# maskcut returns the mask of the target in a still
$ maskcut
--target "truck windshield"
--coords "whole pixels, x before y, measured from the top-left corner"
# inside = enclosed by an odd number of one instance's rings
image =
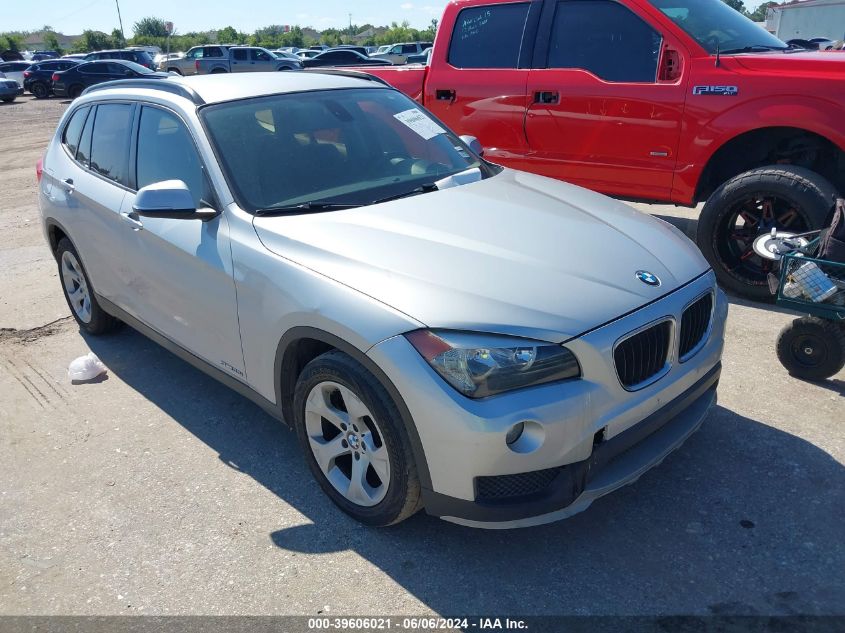
[[[392,89],[365,88],[326,90],[274,95],[206,106],[201,111],[201,116],[227,179],[240,206],[249,212],[298,209],[302,212],[337,209],[364,205],[432,190],[432,183],[473,168],[481,168],[482,177],[494,173],[496,168],[477,158],[461,140],[444,128],[406,96]]]
[[[652,4],[677,24],[711,54],[719,50],[721,54],[726,54],[772,50],[785,50],[789,48],[785,43],[730,7],[721,0],[651,0]]]

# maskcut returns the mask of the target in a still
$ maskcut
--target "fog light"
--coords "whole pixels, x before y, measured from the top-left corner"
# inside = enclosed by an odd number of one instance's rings
[[[522,436],[525,426],[524,422],[519,422],[512,427],[508,432],[505,439],[508,446],[512,445]]]

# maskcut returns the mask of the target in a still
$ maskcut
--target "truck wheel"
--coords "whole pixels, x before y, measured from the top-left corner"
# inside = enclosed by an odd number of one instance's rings
[[[720,284],[738,295],[758,300],[772,300],[767,283],[767,275],[772,269],[773,262],[760,257],[753,252],[753,242],[761,233],[769,233],[772,228],[797,233],[821,228],[832,209],[838,192],[824,177],[806,168],[784,165],[776,165],[754,169],[738,175],[721,185],[708,199],[699,217],[696,241],[703,254],[713,268]]]
[[[221,68],[216,68],[212,70],[210,74],[217,74],[226,73],[227,71]]]
[[[408,438],[398,409],[383,386],[374,376],[347,354],[335,350],[323,354],[307,364],[298,379],[294,395],[294,410],[296,431],[310,469],[324,491],[340,509],[364,524],[372,526],[385,526],[397,523],[411,516],[419,508],[420,485]]]
[[[46,85],[40,82],[35,82],[37,83],[32,84],[30,91],[36,99],[46,99],[49,95],[49,91]]]
[[[81,329],[90,334],[96,335],[106,333],[119,327],[121,322],[104,311],[100,306],[93,291],[93,287],[82,264],[78,253],[72,243],[66,238],[62,238],[58,243],[56,253],[60,278],[64,295],[71,312]]]
[[[781,363],[793,376],[808,380],[823,380],[836,374],[845,367],[845,328],[831,321],[814,317],[802,317],[795,320],[782,329],[777,340],[777,354]]]
[[[181,69],[174,67],[170,67],[169,69],[168,67],[168,72],[176,73],[176,74],[180,75],[184,74],[179,70]]]

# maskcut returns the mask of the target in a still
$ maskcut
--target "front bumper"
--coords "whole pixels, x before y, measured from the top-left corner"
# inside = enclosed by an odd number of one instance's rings
[[[537,386],[477,400],[466,398],[445,383],[402,336],[393,337],[368,350],[368,355],[384,370],[407,409],[419,441],[411,434],[422,485],[423,501],[428,513],[457,522],[489,527],[516,527],[552,521],[585,509],[593,499],[631,481],[662,459],[700,425],[714,399],[723,347],[727,300],[716,286],[712,270],[657,301],[566,343],[582,365],[581,379]],[[632,392],[624,389],[618,379],[612,353],[617,340],[645,324],[669,318],[679,325],[684,309],[695,299],[710,291],[715,299],[709,335],[693,355],[680,362],[676,339],[672,365],[658,380]],[[538,448],[525,452],[513,451],[504,440],[509,430],[520,421],[530,421],[541,427],[542,441]],[[489,494],[484,485],[539,474],[550,481],[547,487],[528,486],[528,492]],[[631,449],[632,436],[643,442]]]

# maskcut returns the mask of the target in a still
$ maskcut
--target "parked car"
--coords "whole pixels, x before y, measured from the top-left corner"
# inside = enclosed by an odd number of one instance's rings
[[[0,54],[0,61],[26,61],[22,54],[19,51],[5,50]]]
[[[162,71],[168,71],[168,62],[184,58],[185,52],[174,52],[172,53],[161,53],[155,56],[153,60],[157,70]]]
[[[55,72],[63,71],[78,65],[81,61],[70,59],[52,59],[34,63],[24,71],[24,89],[32,94],[39,99],[48,98],[53,93],[52,82],[52,77]]]
[[[8,79],[3,72],[0,72],[0,101],[7,103],[13,102],[21,91],[16,81],[12,79]]]
[[[366,47],[353,45],[339,45],[327,50],[352,50],[356,51],[365,57],[369,57],[369,53]]]
[[[373,68],[371,72],[418,99],[451,128],[479,138],[493,161],[581,185],[617,197],[692,206],[705,203],[697,222],[697,242],[724,287],[747,297],[771,301],[767,278],[773,264],[753,252],[754,239],[773,228],[798,233],[823,227],[845,182],[845,106],[840,89],[844,58],[832,53],[797,52],[719,0],[633,0],[557,3],[554,15],[534,22],[534,4],[486,0],[466,0],[446,5],[429,66],[408,68]]]
[[[89,53],[84,57],[84,61],[110,60],[122,60],[136,63],[151,70],[156,70],[152,57],[146,50],[138,49],[120,49],[118,50],[105,50]]]
[[[330,49],[312,58],[303,60],[303,66],[307,68],[333,66],[379,66],[390,65],[390,61],[386,59],[379,59],[366,56],[354,50],[346,49]]]
[[[387,59],[396,64],[406,64],[408,55],[414,55],[421,54],[425,49],[433,46],[432,42],[415,42],[411,43],[401,43],[393,45],[389,48],[387,52],[374,55],[373,57]]]
[[[60,57],[59,53],[55,51],[38,50],[34,51],[30,59],[31,62],[35,62],[50,59],[56,59]]]
[[[74,59],[78,60],[83,61],[87,54],[88,53],[76,53],[74,54],[67,54],[62,56],[61,59]]]
[[[15,80],[19,87],[19,94],[23,94],[24,75],[24,71],[30,67],[30,62],[26,61],[13,61],[0,63],[0,72],[4,73],[5,78]]]
[[[550,522],[583,510],[596,498],[638,478],[696,431],[716,399],[727,305],[710,268],[693,243],[669,224],[577,186],[489,164],[473,150],[476,140],[458,137],[409,98],[370,76],[316,72],[168,79],[97,85],[67,109],[37,171],[43,226],[70,310],[84,334],[98,335],[126,322],[294,427],[309,466],[323,490],[344,512],[369,525],[390,525],[419,510],[472,526],[511,527]]]
[[[428,64],[431,56],[432,48],[430,47],[421,53],[416,55],[408,55],[406,59],[406,64]]]
[[[54,95],[60,97],[78,98],[86,88],[104,82],[121,79],[147,78],[154,79],[166,78],[171,75],[168,73],[156,72],[133,62],[121,60],[103,60],[105,61],[85,62],[78,64],[67,70],[53,73],[51,78]]]
[[[193,75],[197,73],[197,61],[203,59],[224,59],[226,58],[229,45],[207,45],[192,47],[185,53],[183,57],[169,60],[166,68],[160,68],[160,70],[165,70],[182,75]]]
[[[279,59],[286,60],[290,60],[296,62],[301,66],[302,59],[294,53],[289,52],[282,50],[272,50],[271,53]]]
[[[388,52],[392,46],[393,45],[382,45],[377,48],[375,52],[371,53],[371,55],[380,55],[384,54]]]
[[[312,58],[318,55],[321,51],[317,50],[307,49],[302,49],[304,50],[299,50],[296,54],[299,58],[303,60]]]
[[[252,72],[298,70],[302,68],[302,63],[297,60],[289,59],[279,59],[266,49],[258,47],[245,47],[240,46],[228,48],[225,58],[207,58],[197,59],[195,63],[196,74],[205,74],[235,72]]]

